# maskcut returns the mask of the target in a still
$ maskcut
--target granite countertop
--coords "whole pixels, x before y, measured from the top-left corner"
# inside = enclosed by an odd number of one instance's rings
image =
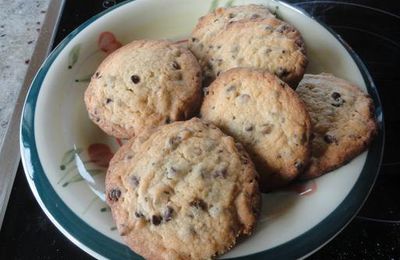
[[[32,1],[18,0],[12,1],[0,0],[0,94],[0,144],[2,144],[6,130],[15,106],[31,57],[45,17],[50,0],[40,0]]]

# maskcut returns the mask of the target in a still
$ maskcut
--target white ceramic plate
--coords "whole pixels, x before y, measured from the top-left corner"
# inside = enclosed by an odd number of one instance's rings
[[[83,95],[90,77],[107,54],[116,48],[133,40],[147,38],[181,40],[186,38],[200,17],[216,6],[256,3],[265,4],[281,18],[296,26],[304,37],[310,62],[307,69],[309,73],[329,72],[355,83],[370,93],[375,103],[379,123],[382,128],[381,106],[375,87],[363,64],[351,49],[329,30],[303,12],[281,2],[263,0],[259,1],[205,0],[138,0],[125,3],[94,17],[72,32],[51,54],[41,68],[33,82],[25,104],[21,126],[21,152],[27,179],[36,198],[50,219],[72,241],[88,253],[98,258],[140,258],[122,243],[111,217],[110,210],[101,199],[104,176],[109,159],[119,146],[119,141],[104,134],[89,120],[83,101]],[[380,131],[370,149],[339,169],[313,181],[292,187],[285,191],[263,195],[263,206],[259,223],[253,235],[238,245],[222,258],[248,257],[259,258],[297,258],[309,254],[327,242],[345,226],[357,212],[366,198],[373,184],[379,168],[383,145],[383,130]]]

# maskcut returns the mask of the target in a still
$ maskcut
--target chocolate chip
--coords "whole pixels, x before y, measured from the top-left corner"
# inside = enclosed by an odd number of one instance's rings
[[[231,19],[235,17],[236,15],[232,13],[229,13],[228,17]]]
[[[304,166],[304,164],[300,161],[296,161],[295,164],[296,169],[301,170]]]
[[[289,29],[289,26],[285,24],[283,25],[276,29],[278,30],[275,30],[279,33],[282,33]]]
[[[280,67],[275,71],[275,74],[279,77],[284,77],[288,75],[289,73],[289,72],[286,68]]]
[[[171,119],[168,117],[166,117],[165,122],[167,124],[171,123]]]
[[[197,38],[192,37],[191,40],[192,42],[196,42],[197,40]]]
[[[182,67],[178,64],[180,63],[177,63],[175,60],[172,64],[172,67],[176,70],[180,70],[181,68]]]
[[[339,106],[344,105],[342,104],[346,102],[344,100],[340,98],[341,99],[336,101],[338,102],[332,103],[330,104],[335,107],[341,107]]]
[[[260,15],[258,14],[253,14],[251,17],[251,19],[255,19],[260,17]]]
[[[236,89],[237,88],[233,85],[229,86],[226,90],[226,92],[230,92]]]
[[[331,95],[332,98],[336,100],[337,99],[341,97],[341,95],[337,92],[333,92]]]
[[[173,216],[174,211],[172,207],[168,206],[167,207],[164,213],[164,220],[167,222],[171,220]]]
[[[335,137],[331,135],[327,134],[324,136],[324,141],[329,144],[333,143],[337,143],[337,141]]]
[[[249,125],[245,127],[245,131],[251,131],[255,128],[251,125]]]
[[[136,218],[142,218],[145,216],[140,212],[137,211],[134,213]]]
[[[167,169],[167,173],[166,174],[168,179],[173,179],[177,174],[177,170],[172,166]]]
[[[115,188],[113,189],[108,193],[108,197],[110,201],[116,201],[114,202],[118,201],[121,195],[121,191],[118,189]]]
[[[271,26],[267,26],[266,25],[265,30],[270,31],[274,30],[273,29],[273,27]]]
[[[174,137],[172,137],[168,140],[168,144],[169,148],[174,149],[178,146],[181,141],[182,138],[178,136]]]
[[[297,39],[295,42],[295,43],[298,47],[302,48],[304,44],[302,40],[301,39]]]
[[[262,125],[261,126],[261,133],[264,134],[270,134],[272,132],[273,126],[272,124],[266,123]]]
[[[153,215],[151,219],[151,223],[154,225],[159,225],[161,223],[162,219],[162,217],[158,215]]]
[[[344,103],[346,102],[341,98],[341,95],[337,92],[333,92],[331,95],[331,96],[334,100],[334,103],[331,103],[332,106],[339,107]]]
[[[189,203],[189,205],[198,209],[201,209],[205,211],[207,208],[207,204],[201,199],[195,198],[194,200]]]
[[[99,78],[97,79],[101,78],[101,76],[99,72],[96,72],[95,74],[95,78]]]
[[[106,104],[110,104],[108,103],[112,102],[112,99],[108,98],[106,100]]]
[[[133,187],[137,187],[138,186],[140,182],[140,178],[136,176],[131,176],[130,179],[130,183]]]
[[[218,178],[226,178],[227,170],[225,167],[224,169],[220,169],[213,172],[213,177]]]
[[[132,75],[131,77],[131,81],[135,84],[139,83],[140,81],[140,77],[137,75]]]

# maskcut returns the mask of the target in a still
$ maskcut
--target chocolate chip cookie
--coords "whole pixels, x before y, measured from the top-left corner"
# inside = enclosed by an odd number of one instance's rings
[[[225,135],[217,127],[194,118],[188,121],[171,123],[141,134],[124,145],[115,155],[110,164],[106,179],[107,202],[110,206],[119,231],[128,245],[136,252],[147,259],[209,259],[225,252],[234,246],[239,237],[250,234],[254,227],[260,207],[260,193],[258,187],[258,176],[251,161],[241,145],[235,142],[233,138]]]
[[[312,158],[309,166],[301,177],[304,179],[314,178],[339,167],[355,157],[365,150],[371,142],[377,131],[377,125],[375,120],[373,103],[370,97],[358,87],[351,83],[330,74],[323,73],[318,75],[306,74],[296,90],[305,103],[310,114],[313,128],[312,141]]]
[[[196,113],[201,101],[201,69],[196,59],[189,50],[171,42],[163,40],[138,40],[126,45],[109,55],[101,64],[93,76],[85,94],[85,103],[91,119],[95,123],[108,134],[120,138],[129,138],[134,136],[144,129],[180,120],[188,119]]]
[[[219,127],[227,134],[232,136],[242,143],[254,161],[261,178],[260,188],[265,191],[284,186],[296,177],[308,163],[310,154],[310,145],[309,138],[311,130],[311,122],[304,104],[295,92],[285,83],[271,73],[261,70],[246,68],[236,68],[223,73],[206,89],[204,101],[201,110],[201,117]]]
[[[240,20],[245,20],[261,18],[274,17],[274,16],[265,5],[262,5],[249,4],[251,5],[245,5],[226,8],[220,7],[200,18],[197,24],[192,33],[188,43],[191,50],[196,56],[200,58],[200,63],[206,62],[206,60],[201,59],[204,53],[204,48],[212,49],[217,46],[212,46],[208,43],[221,31],[224,30],[227,25]]]
[[[205,76],[210,81],[226,70],[237,67],[251,67],[263,69],[275,74],[294,88],[295,88],[302,77],[308,62],[305,51],[304,42],[298,30],[291,25],[274,17],[266,12],[257,16],[251,20],[251,13],[245,13],[237,17],[244,19],[230,20],[219,18],[225,22],[223,27],[220,21],[216,22],[217,26],[210,22],[208,17],[201,19],[192,33],[189,43],[189,47],[199,60]],[[212,13],[210,16],[218,16]]]

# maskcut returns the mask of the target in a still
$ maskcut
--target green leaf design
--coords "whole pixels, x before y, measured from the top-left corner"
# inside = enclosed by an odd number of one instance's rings
[[[66,187],[70,184],[82,181],[84,180],[80,174],[79,173],[74,175],[61,185],[63,186],[61,187]],[[93,176],[100,174],[103,174],[105,171],[102,169],[88,169],[89,175],[90,173],[92,177]]]
[[[68,69],[71,69],[75,64],[78,60],[80,52],[80,48],[81,46],[80,44],[76,44],[72,49],[69,54],[68,65]]]
[[[277,17],[275,18],[281,19],[279,12],[278,14],[279,10],[279,6],[275,6],[273,11],[271,12]]]
[[[81,181],[84,179],[78,174],[76,174],[73,176],[67,181],[62,184],[62,187],[67,187],[69,184]]]
[[[82,213],[83,215],[87,213],[89,210],[94,204],[94,203],[98,201],[99,199],[96,195],[90,202],[88,206],[84,209]]]
[[[210,12],[214,11],[218,6],[219,2],[219,0],[213,0],[211,3],[211,5],[209,11]]]
[[[83,76],[77,79],[75,79],[75,82],[89,82],[91,79],[92,75],[87,75]]]
[[[64,173],[57,183],[58,184],[60,184],[69,174],[75,170],[76,170],[76,166],[74,165],[73,164],[70,168],[65,171],[64,172]]]
[[[225,7],[229,7],[233,6],[233,5],[235,1],[236,0],[228,0],[225,5]]]
[[[104,212],[111,211],[110,207],[104,207],[100,209],[100,212]]]
[[[80,154],[82,151],[82,149],[78,148],[74,148],[65,152],[61,160],[60,168],[61,170],[65,170],[67,165],[73,161],[75,156],[75,154]]]

